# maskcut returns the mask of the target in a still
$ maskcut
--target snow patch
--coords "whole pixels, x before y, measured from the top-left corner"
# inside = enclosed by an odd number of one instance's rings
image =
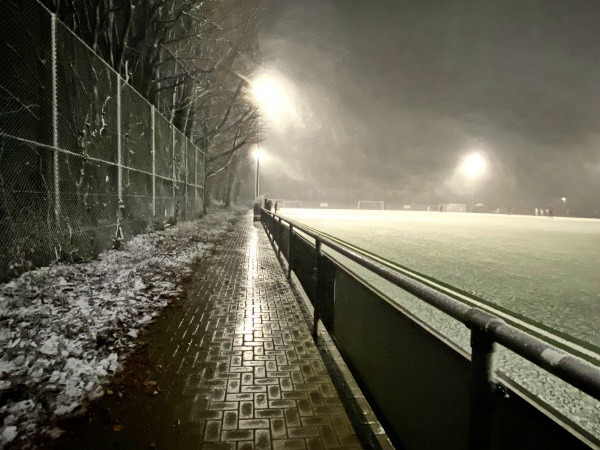
[[[0,392],[16,394],[6,397],[20,400],[8,400],[0,409],[4,421],[0,426],[0,449],[18,437],[22,446],[35,435],[58,436],[63,431],[54,427],[41,428],[42,423],[51,423],[53,418],[74,413],[86,401],[101,397],[106,384],[135,345],[132,341],[138,338],[140,331],[160,315],[160,311],[182,294],[181,279],[191,274],[190,265],[215,245],[215,240],[227,233],[229,219],[238,214],[230,211],[216,211],[197,221],[184,222],[165,231],[136,236],[125,244],[122,251],[111,250],[103,253],[91,262],[76,265],[62,264],[30,271],[0,287]]]
[[[3,443],[8,443],[14,440],[18,434],[17,427],[13,425],[5,427],[2,431],[1,435]]]

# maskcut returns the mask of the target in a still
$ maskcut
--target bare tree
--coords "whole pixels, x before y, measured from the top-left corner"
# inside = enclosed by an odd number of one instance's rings
[[[240,164],[235,164],[237,151],[256,139],[257,131],[256,113],[246,92],[248,87],[243,80],[250,76],[259,63],[257,40],[257,26],[261,0],[207,2],[195,0],[46,0],[47,5],[133,86],[154,105],[175,126],[198,145],[206,153],[205,184],[205,206],[209,199],[210,181],[227,168],[231,182],[228,191],[239,175]]]

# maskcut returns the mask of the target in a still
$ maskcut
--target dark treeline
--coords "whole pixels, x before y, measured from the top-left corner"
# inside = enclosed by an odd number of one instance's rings
[[[249,81],[260,63],[258,48],[258,19],[263,0],[0,0],[0,160],[0,281],[32,269],[60,260],[73,261],[92,257],[130,236],[173,220],[196,217],[206,212],[211,190],[219,193],[227,206],[234,201],[239,189],[241,170],[250,163],[246,149],[258,138],[258,108],[252,104]],[[205,158],[189,144],[190,140],[206,154]],[[158,118],[143,98],[163,115]],[[57,16],[54,22],[46,7]]]
[[[128,82],[179,129],[207,154],[205,206],[209,197],[211,182],[217,179],[224,184],[225,204],[229,203],[239,181],[239,170],[243,161],[238,151],[256,139],[258,123],[257,110],[251,103],[248,93],[247,79],[259,63],[257,36],[258,16],[262,0],[230,0],[208,1],[184,0],[44,0],[45,5],[52,11]]]

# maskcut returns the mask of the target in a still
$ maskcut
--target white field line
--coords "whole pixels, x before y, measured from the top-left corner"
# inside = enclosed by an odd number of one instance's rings
[[[448,288],[399,266],[392,262],[366,252],[360,248],[354,245],[327,234],[327,237],[338,242],[339,244],[350,247],[365,256],[406,275],[423,283],[437,290],[445,293],[462,300],[466,303],[472,304],[497,316],[508,320],[532,332],[547,338],[563,345],[578,353],[583,354],[600,363],[600,355],[595,352],[547,331],[536,326],[479,301]],[[318,233],[323,233],[313,227],[306,227]]]

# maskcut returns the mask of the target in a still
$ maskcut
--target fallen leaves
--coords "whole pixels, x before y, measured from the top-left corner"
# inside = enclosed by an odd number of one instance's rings
[[[143,383],[144,388],[144,392],[148,395],[157,395],[161,392],[156,381],[147,381]]]
[[[124,360],[139,343],[138,339],[144,328],[154,321],[162,309],[183,297],[182,279],[189,280],[192,274],[192,264],[202,258],[226,232],[228,219],[235,213],[219,211],[198,221],[181,223],[165,231],[138,236],[125,243],[120,251],[111,250],[103,253],[94,261],[75,265],[61,264],[28,272],[0,287],[0,419],[0,448],[16,440],[21,447],[40,430],[40,424],[56,416],[79,413],[82,402],[114,391],[105,388]],[[148,395],[158,395],[160,390],[156,382],[150,381],[143,386]],[[61,430],[55,429],[56,436]]]

